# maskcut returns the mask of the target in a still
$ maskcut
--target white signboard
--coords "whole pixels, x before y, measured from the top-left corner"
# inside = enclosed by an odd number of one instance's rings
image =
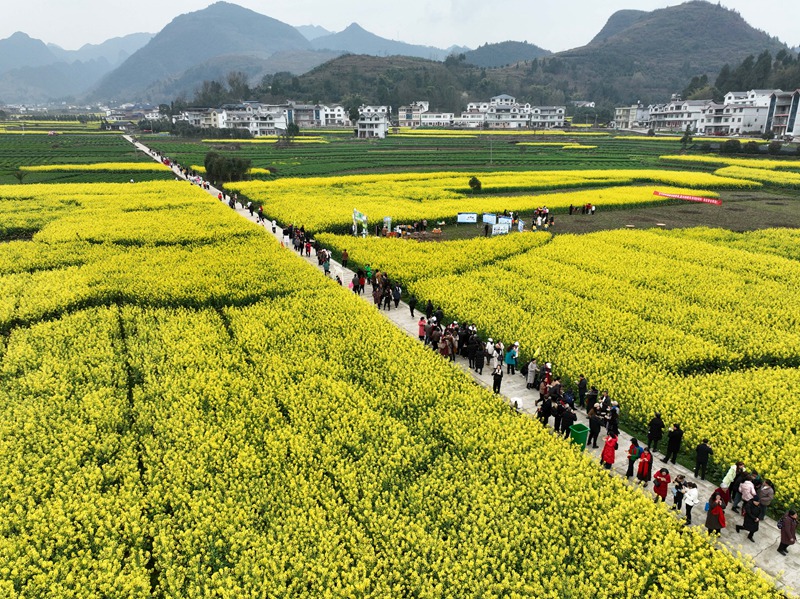
[[[492,228],[492,235],[507,234],[509,233],[510,225],[508,224],[495,224]]]
[[[497,223],[497,218],[495,214],[491,213],[484,213],[482,217],[482,221],[483,223],[487,223],[493,225]]]
[[[511,217],[507,216],[499,216],[497,220],[498,225],[499,224],[506,224],[510,226],[512,225],[513,220]]]
[[[524,221],[521,220],[521,218],[518,222],[518,230],[519,232],[523,232],[524,230]]]
[[[459,212],[457,218],[457,223],[477,223],[477,213],[467,213]]]

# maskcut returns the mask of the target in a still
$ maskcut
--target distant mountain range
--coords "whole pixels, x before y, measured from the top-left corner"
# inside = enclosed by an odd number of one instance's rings
[[[21,32],[17,32],[8,38],[0,41],[0,101],[16,101],[35,102],[83,95],[97,83],[101,77],[118,67],[135,52],[149,42],[154,34],[140,33],[112,39],[97,45],[88,44],[75,51],[67,51],[55,45],[48,45]]]
[[[327,62],[343,54],[379,57],[405,56],[431,60],[431,69],[452,54],[463,68],[469,65],[491,70],[484,91],[496,80],[504,79],[503,90],[519,95],[531,92],[556,100],[568,96],[595,100],[630,101],[662,98],[683,88],[691,77],[702,74],[715,75],[724,63],[736,64],[749,54],[758,54],[767,49],[774,54],[786,46],[748,25],[737,13],[704,1],[697,0],[652,12],[625,10],[614,13],[593,40],[584,47],[554,54],[531,43],[511,41],[484,45],[474,50],[456,46],[444,49],[390,40],[368,32],[355,22],[337,34],[315,25],[295,27],[228,2],[217,2],[204,9],[178,16],[157,34],[140,33],[69,51],[19,33],[0,41],[0,102],[38,102],[70,98],[103,101],[169,101],[181,95],[189,98],[204,80],[222,80],[232,71],[241,71],[254,85],[268,75],[286,71],[298,76],[314,69],[315,77],[323,80]],[[447,91],[453,97],[462,97],[471,87],[465,83],[464,88]],[[337,81],[329,82],[328,91],[341,88]],[[326,101],[338,101],[324,94],[314,98]],[[358,58],[347,63],[358,72]],[[419,71],[419,62],[406,63]],[[373,68],[382,61],[369,61]],[[385,76],[382,83],[386,96]]]

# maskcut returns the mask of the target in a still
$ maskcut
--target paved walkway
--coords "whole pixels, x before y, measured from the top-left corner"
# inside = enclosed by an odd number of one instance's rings
[[[736,533],[735,526],[742,523],[742,517],[728,509],[726,513],[727,528],[722,531],[720,542],[734,554],[740,553],[775,580],[778,587],[797,593],[800,588],[800,544],[789,548],[789,555],[785,557],[776,552],[781,537],[774,520],[768,519],[761,523],[760,529],[755,535],[755,544],[746,539],[747,532]],[[518,373],[514,375],[504,374],[500,393],[508,404],[518,406],[519,411],[532,417],[536,414],[535,400],[539,397],[538,390],[527,390],[525,378]],[[680,465],[666,464],[673,479],[679,474],[683,474],[687,480],[697,483],[700,502],[693,510],[693,525],[704,529],[706,516],[704,505],[718,485],[695,478],[692,471]],[[381,309],[380,313],[413,338],[418,339],[419,309],[412,318],[408,305],[402,301],[396,310],[392,303],[392,308],[388,311]],[[621,431],[616,459],[612,471],[624,479],[627,467],[626,454],[631,436]],[[457,356],[456,363],[480,385],[492,390],[491,368],[487,365],[481,375],[469,368],[467,360]],[[351,281],[354,272],[331,260],[331,278],[339,276],[345,286]],[[125,135],[140,150],[160,161],[149,148]],[[661,461],[664,454],[654,454],[653,475],[665,464]],[[587,451],[599,461],[604,431],[600,435],[598,450],[587,447]],[[651,484],[645,489],[634,482],[628,482],[650,497],[655,498]],[[236,212],[243,217],[257,223],[257,216],[251,217],[246,209],[236,207]],[[284,238],[280,224],[274,234],[277,239],[289,247],[289,239]],[[588,419],[585,411],[577,409],[578,422],[588,426]],[[369,305],[374,306],[370,286],[361,296]],[[318,265],[316,255],[302,258],[323,271]],[[216,199],[220,191],[212,187],[207,191]],[[272,235],[271,222],[264,222],[265,230]],[[431,359],[440,359],[437,354],[431,351]],[[667,500],[671,506],[672,498],[670,491]],[[183,176],[173,167],[176,176]],[[298,257],[298,253],[290,249]]]

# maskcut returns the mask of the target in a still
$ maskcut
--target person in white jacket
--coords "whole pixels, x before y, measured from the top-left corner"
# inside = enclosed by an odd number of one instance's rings
[[[685,506],[686,520],[687,525],[692,525],[692,519],[691,515],[692,509],[699,501],[697,485],[692,482],[685,483],[684,497],[683,502]]]

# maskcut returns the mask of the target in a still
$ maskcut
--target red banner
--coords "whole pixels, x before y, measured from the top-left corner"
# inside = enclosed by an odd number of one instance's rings
[[[654,191],[653,194],[662,197],[670,198],[703,203],[711,204],[719,206],[722,205],[722,201],[718,199],[708,198],[697,196],[663,193],[658,191]]]

